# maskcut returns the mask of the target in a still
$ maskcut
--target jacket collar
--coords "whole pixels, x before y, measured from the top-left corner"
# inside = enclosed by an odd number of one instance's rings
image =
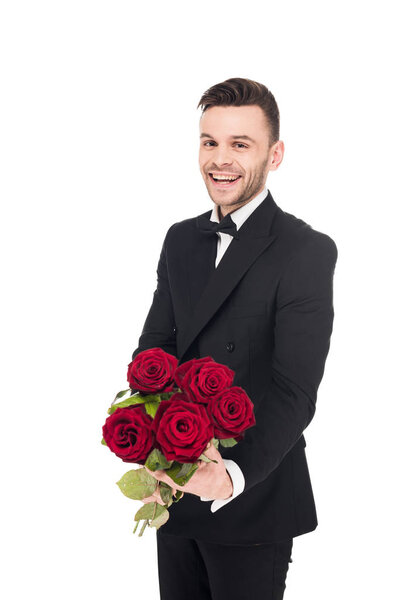
[[[268,195],[268,188],[265,186],[263,190],[258,194],[249,202],[230,213],[231,218],[236,225],[238,231],[243,224],[252,213],[261,203]],[[214,222],[220,222],[218,210],[218,205],[214,204],[214,206],[211,212],[210,220]],[[221,232],[219,234],[226,235],[230,235],[225,233]]]
[[[268,190],[267,195],[241,226],[239,239],[233,238],[218,265],[212,272],[196,305],[189,323],[182,336],[179,345],[180,360],[183,361],[184,355],[199,334],[259,256],[273,243],[278,234],[271,234],[271,228],[275,215],[279,209]],[[196,278],[196,262],[202,259],[200,250],[205,236],[194,226],[191,250],[186,255],[189,277]],[[210,219],[212,209],[202,214]]]

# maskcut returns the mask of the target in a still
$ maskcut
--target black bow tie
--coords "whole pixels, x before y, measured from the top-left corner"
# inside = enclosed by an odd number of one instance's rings
[[[239,233],[236,225],[232,219],[229,213],[219,222],[214,222],[209,219],[206,216],[202,215],[197,218],[197,225],[199,229],[202,233],[209,234],[213,234],[219,232],[227,233],[234,237],[234,238],[239,239]]]

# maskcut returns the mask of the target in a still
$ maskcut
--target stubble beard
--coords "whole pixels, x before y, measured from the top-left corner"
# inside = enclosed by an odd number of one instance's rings
[[[226,206],[239,208],[253,198],[259,193],[260,193],[264,185],[264,180],[265,172],[269,157],[267,157],[256,171],[254,178],[243,191],[240,196],[232,201],[228,204],[222,206]],[[213,201],[217,204],[217,203],[210,194]]]

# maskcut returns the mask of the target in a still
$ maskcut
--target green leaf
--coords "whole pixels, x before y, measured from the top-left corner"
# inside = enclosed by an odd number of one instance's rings
[[[161,402],[161,400],[166,399],[165,396],[169,396],[167,397],[169,398],[171,394],[169,393],[165,393],[167,394],[145,394],[141,396],[144,400],[144,402]]]
[[[168,520],[169,514],[167,508],[163,506],[157,502],[145,503],[140,509],[139,509],[135,515],[134,519],[137,521],[143,520],[147,520],[152,521],[148,524],[152,527],[157,527],[157,529]]]
[[[153,494],[157,485],[157,480],[145,470],[144,466],[143,468],[127,471],[117,483],[122,493],[129,498],[140,500]]]
[[[219,443],[219,439],[215,438],[213,438],[212,441],[214,445],[216,448],[217,449],[218,449]]]
[[[150,415],[153,419],[154,418],[158,408],[160,402],[156,402],[152,401],[153,402],[145,402],[145,407],[146,413]]]
[[[214,459],[211,459],[208,457],[203,453],[199,456],[199,460],[202,460],[207,463],[212,462],[218,464],[218,461]]]
[[[163,469],[168,469],[172,465],[174,461],[168,461],[159,449],[155,448],[148,456],[145,462],[145,466],[152,471]]]
[[[151,519],[153,517],[155,506],[157,504],[158,504],[156,501],[144,504],[143,505],[136,513],[134,519],[138,521],[141,520]],[[157,510],[156,513],[157,515]]]
[[[131,390],[129,387],[127,390],[123,390],[117,393],[117,394],[111,404],[111,408],[113,406],[117,399],[121,398],[127,394],[127,393],[132,391]]]
[[[185,493],[182,491],[177,489],[176,496],[172,496],[172,501],[175,502],[179,501],[183,495]]]
[[[129,387],[127,390],[123,390],[118,393],[117,394],[114,399],[113,403],[116,401],[114,400],[121,398],[129,392],[131,391]]]
[[[164,482],[160,481],[160,494],[161,498],[164,503],[165,504],[169,506],[172,502],[172,489],[169,485]]]
[[[184,486],[190,479],[196,471],[198,469],[198,465],[195,463],[184,463],[182,464],[176,461],[174,461],[171,467],[164,472],[171,477],[174,482],[180,486]]]
[[[168,392],[160,393],[159,396],[161,400],[169,400],[172,395],[176,393],[176,391],[180,392],[181,391],[178,387],[178,389],[173,391],[174,392]]]
[[[169,392],[157,394],[146,394],[136,393],[131,395],[124,400],[114,405],[115,400],[122,395],[131,390],[126,390],[122,392],[119,392],[108,410],[108,414],[112,414],[117,408],[122,408],[136,404],[145,404],[149,403],[149,409],[145,407],[148,414],[154,418],[154,416],[149,410],[157,410],[159,403],[163,400],[167,400],[176,392]],[[156,405],[152,405],[151,403],[156,403]]]
[[[146,398],[145,397],[140,395],[141,394],[135,394],[130,396],[124,400],[118,403],[111,406],[108,410],[108,414],[112,414],[118,408],[122,408],[133,405],[133,404],[137,404],[146,402]]]
[[[158,529],[168,520],[170,515],[169,514],[168,510],[164,508],[164,510],[155,516],[151,522],[149,523],[150,527],[155,527]],[[157,505],[160,506],[162,505]]]
[[[101,441],[101,445],[102,444],[107,446],[106,441],[105,443],[104,436]]]
[[[220,439],[221,446],[226,447],[230,447],[235,446],[238,442],[233,438],[229,438],[225,439]]]
[[[188,477],[188,481],[190,478],[198,468],[198,465],[195,463],[177,463],[180,465],[180,469],[177,474],[177,477],[180,478],[184,477],[184,478]]]
[[[167,400],[172,396],[173,392],[167,392],[169,393],[153,394],[144,394],[136,393],[130,396],[124,400],[116,404],[112,404],[110,408],[108,409],[108,413],[111,414],[118,408],[122,408],[136,404],[140,403],[144,404],[149,403],[157,403],[157,407],[162,400]]]

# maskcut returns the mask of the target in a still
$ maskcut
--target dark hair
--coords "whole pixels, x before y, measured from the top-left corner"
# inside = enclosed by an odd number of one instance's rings
[[[279,140],[280,116],[277,104],[273,95],[266,86],[258,82],[244,78],[230,78],[209,88],[202,96],[197,106],[202,108],[202,115],[209,107],[220,106],[234,106],[257,105],[262,109],[266,117],[270,132],[270,146]]]

